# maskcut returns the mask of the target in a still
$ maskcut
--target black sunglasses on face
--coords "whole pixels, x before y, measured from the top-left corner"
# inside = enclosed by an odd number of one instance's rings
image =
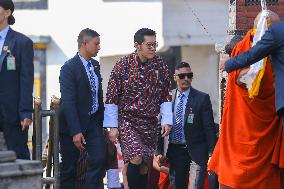
[[[193,72],[188,72],[190,73],[185,73],[177,74],[177,76],[181,79],[185,79],[185,77],[189,78],[190,80],[193,76]]]

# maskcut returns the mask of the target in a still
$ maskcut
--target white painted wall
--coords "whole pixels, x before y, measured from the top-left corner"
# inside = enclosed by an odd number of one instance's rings
[[[110,74],[115,64],[123,55],[118,55],[116,56],[110,56],[102,57],[100,58],[101,74],[103,79],[102,84],[102,86],[104,94],[104,99],[107,91],[107,86],[109,79]]]
[[[60,96],[58,78],[61,65],[68,59],[75,55],[77,48],[77,44],[76,40],[79,33],[82,29],[87,27],[97,30],[101,35],[101,50],[97,58],[101,61],[103,79],[103,88],[106,89],[109,74],[115,62],[122,54],[126,54],[133,51],[133,36],[136,31],[143,27],[149,27],[157,31],[157,37],[160,47],[171,46],[175,45],[179,46],[183,46],[182,51],[183,60],[191,62],[195,75],[193,84],[196,88],[209,93],[215,110],[217,106],[218,93],[217,85],[218,81],[217,76],[217,55],[214,50],[214,43],[224,40],[228,26],[228,0],[222,0],[152,0],[82,0],[78,1],[62,0],[49,0],[49,10],[16,10],[14,14],[16,19],[16,23],[13,28],[28,35],[38,36],[42,35],[51,37],[51,42],[48,46],[47,51],[47,103],[53,94]],[[191,7],[206,27],[213,40],[211,40],[202,28],[192,13],[189,7]]]
[[[198,45],[200,46],[194,45],[196,46],[182,46],[182,61],[185,61],[189,63],[194,74],[192,85],[196,89],[204,92],[209,94],[210,96],[213,108],[215,122],[217,123],[219,122],[218,111],[218,104],[219,106],[218,97],[218,54],[216,53],[213,45]]]
[[[229,18],[228,14],[229,4],[228,0],[163,0],[163,32],[165,44],[169,46],[190,45],[196,45],[213,44],[224,40],[224,36],[226,36],[226,31],[228,28]],[[197,16],[208,31],[209,35],[205,32],[203,28],[194,15],[195,13]]]
[[[77,36],[82,29],[88,27],[97,31],[101,36],[101,50],[97,58],[98,60],[102,56],[109,56],[125,54],[133,51],[133,37],[135,32],[142,27],[148,27],[153,29],[158,33],[157,37],[160,45],[163,46],[162,29],[162,2],[130,2],[107,3],[101,0],[82,0],[78,1],[62,0],[48,0],[48,10],[16,10],[14,14],[17,22],[11,27],[27,35],[39,36],[41,35],[50,36],[52,41],[47,48],[47,100],[48,104],[52,94],[60,96],[58,78],[60,68],[66,60],[74,56],[77,51]]]

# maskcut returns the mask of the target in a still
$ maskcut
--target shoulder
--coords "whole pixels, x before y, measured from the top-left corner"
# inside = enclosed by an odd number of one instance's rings
[[[191,92],[193,92],[196,96],[204,98],[208,98],[209,96],[210,95],[206,93],[201,91],[194,88],[191,88]]]
[[[124,56],[119,59],[115,64],[114,68],[117,69],[121,70],[122,68],[127,66],[128,63],[133,55],[134,54],[131,54]]]
[[[284,35],[282,34],[284,29],[284,21],[280,21],[279,23],[274,23],[276,24],[271,25],[270,30],[272,33],[277,35],[279,37]]]
[[[270,28],[273,30],[278,30],[276,29],[284,28],[284,21],[280,21],[280,22],[273,24],[272,24]]]
[[[11,34],[14,35],[17,40],[18,41],[22,43],[27,43],[31,44],[33,43],[31,39],[27,36],[19,32],[15,31],[14,30],[10,28],[9,32],[13,33]]]
[[[61,68],[61,70],[70,70],[71,69],[72,70],[76,68],[76,64],[77,62],[76,58],[77,60],[76,56],[77,56],[77,55],[72,58],[66,61]]]

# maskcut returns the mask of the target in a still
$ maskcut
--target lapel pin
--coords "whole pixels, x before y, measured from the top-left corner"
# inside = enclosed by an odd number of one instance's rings
[[[7,52],[8,50],[8,46],[3,46],[3,51]]]

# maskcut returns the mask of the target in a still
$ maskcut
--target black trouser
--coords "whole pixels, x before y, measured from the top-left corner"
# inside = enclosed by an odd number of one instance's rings
[[[190,164],[190,157],[187,149],[185,145],[181,145],[175,144],[170,143],[168,147],[167,156],[169,160],[170,166],[170,171],[169,175],[171,186],[174,189],[188,189],[189,168]]]
[[[21,126],[20,123],[16,124],[10,123],[7,122],[4,106],[3,107],[0,103],[0,132],[3,132],[5,141],[8,149],[16,152],[17,159],[30,159],[30,155],[29,150],[27,145],[28,139],[28,128],[23,131]]]
[[[93,189],[97,188],[101,185],[103,177],[105,176],[106,151],[106,146],[103,133],[103,129],[97,124],[95,116],[94,115],[91,119],[86,132],[84,135],[86,142],[85,148],[87,155],[87,168],[85,188],[88,189]],[[60,176],[60,189],[71,189],[75,188],[76,174],[77,163],[80,153],[73,143],[73,140],[71,136],[62,134],[60,137],[60,145],[61,149],[62,161]]]
[[[205,162],[201,164],[200,162],[196,162],[192,160],[185,145],[175,144],[171,144],[170,142],[167,154],[169,160],[170,166],[170,179],[171,185],[173,189],[187,189],[188,187],[188,179],[190,173],[190,189],[203,189],[205,177],[207,166]]]
[[[127,173],[126,171],[127,178],[129,189],[146,189],[147,187],[147,178],[148,174],[143,174],[145,175],[140,174],[140,167],[142,164],[142,163],[137,165],[130,162],[129,161],[127,168]]]

